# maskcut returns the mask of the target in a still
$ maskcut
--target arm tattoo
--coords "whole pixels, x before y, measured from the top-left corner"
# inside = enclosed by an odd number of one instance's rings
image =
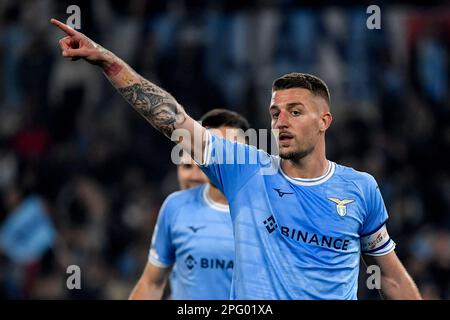
[[[182,124],[185,120],[184,110],[182,108],[171,95],[157,86],[145,80],[141,80],[140,84],[139,82],[127,87],[118,88],[119,91],[130,104],[146,119],[157,129],[170,138],[177,125]]]
[[[113,62],[113,63],[105,68],[104,69],[105,74],[110,78],[115,76],[122,70],[123,66],[115,62]]]

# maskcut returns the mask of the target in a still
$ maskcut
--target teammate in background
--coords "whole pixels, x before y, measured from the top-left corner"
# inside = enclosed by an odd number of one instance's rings
[[[153,236],[148,263],[143,274],[131,294],[129,299],[161,299],[166,281],[173,265],[172,273],[170,279],[171,285],[172,299],[181,299],[185,300],[196,299],[229,299],[234,261],[234,242],[230,217],[226,198],[213,184],[206,184],[174,193],[167,198],[160,211]],[[224,135],[225,130],[248,130],[248,122],[241,116],[234,112],[221,109],[214,109],[204,115],[201,120],[204,126],[210,128],[220,135]],[[186,173],[178,176],[183,187],[187,187],[194,183],[201,181],[202,173],[194,163],[193,167],[181,168],[181,173]],[[239,140],[244,141],[237,131],[233,137]]]
[[[208,182],[208,178],[206,176],[192,160],[190,157],[186,157],[186,160],[181,162],[177,167],[177,178],[179,185],[180,190],[189,189]],[[161,299],[164,300],[170,299],[171,290],[171,286],[170,284],[174,277],[174,271],[170,275],[170,280],[166,283]]]
[[[177,177],[180,189],[181,190],[189,189],[208,182],[208,178],[188,156],[189,160],[184,161],[177,166]]]
[[[395,245],[386,230],[387,212],[376,181],[371,175],[334,163],[326,158],[325,145],[325,134],[332,121],[328,88],[322,80],[312,75],[298,73],[286,75],[274,81],[270,106],[272,128],[279,130],[279,157],[272,156],[251,146],[226,140],[210,133],[187,114],[182,106],[167,92],[139,75],[123,61],[82,34],[56,20],[51,21],[68,35],[59,41],[64,57],[71,58],[83,58],[90,63],[100,66],[111,83],[138,112],[157,129],[170,138],[175,129],[182,129],[190,133],[191,139],[183,139],[180,144],[202,168],[212,181],[225,195],[229,202],[235,237],[236,255],[231,294],[231,298],[242,299],[356,299],[360,255],[364,254],[366,263],[378,265],[381,271],[381,289],[385,296],[392,299],[422,299],[416,286],[395,253]],[[257,152],[257,162],[236,163],[239,154],[250,155]],[[232,157],[233,163],[223,163],[220,154]],[[267,175],[267,166],[277,168],[275,174]]]

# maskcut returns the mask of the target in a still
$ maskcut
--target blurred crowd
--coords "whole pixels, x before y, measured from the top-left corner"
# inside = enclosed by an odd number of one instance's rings
[[[174,166],[170,160],[171,142],[158,133],[123,101],[97,68],[81,61],[73,62],[61,58],[57,40],[64,35],[48,23],[51,16],[66,22],[66,7],[75,3],[81,8],[81,31],[122,58],[146,78],[168,90],[196,118],[211,108],[222,107],[238,111],[248,118],[253,128],[270,128],[268,107],[272,79],[293,71],[315,73],[327,82],[331,91],[334,120],[327,137],[328,159],[372,174],[378,180],[390,217],[388,228],[397,245],[397,253],[427,299],[450,299],[450,170],[446,155],[450,150],[450,71],[450,6],[423,7],[381,2],[381,30],[368,30],[366,6],[358,5],[345,6],[308,4],[301,7],[288,0],[245,1],[171,0],[21,1],[3,0],[0,7],[0,299],[126,299],[144,268],[154,224],[161,204],[165,197],[178,188]],[[66,283],[69,265],[78,265],[81,271],[81,290],[67,290]],[[359,298],[378,299],[377,293],[367,290],[365,269],[361,268]]]

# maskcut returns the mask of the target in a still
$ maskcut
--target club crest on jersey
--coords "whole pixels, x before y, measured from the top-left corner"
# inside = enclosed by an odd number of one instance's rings
[[[354,200],[346,199],[341,200],[337,198],[331,197],[326,198],[336,204],[336,210],[339,215],[343,217],[344,216],[347,214],[347,209],[346,205],[351,203],[355,201]]]

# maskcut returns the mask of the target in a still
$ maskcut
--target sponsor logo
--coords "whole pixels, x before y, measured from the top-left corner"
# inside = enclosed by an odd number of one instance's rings
[[[266,228],[269,233],[270,234],[278,228],[278,225],[277,225],[275,220],[273,216],[271,216],[263,222],[266,227]]]
[[[281,189],[273,188],[273,190],[275,190],[278,194],[281,199],[284,195],[290,195],[294,193],[290,192],[286,192],[279,190]]]
[[[370,242],[369,243],[369,250],[371,250],[375,248],[379,243],[383,242],[383,241],[385,237],[385,233],[387,232],[383,232],[386,230],[381,230],[376,236],[374,240]]]
[[[289,238],[295,241],[304,243],[309,245],[313,245],[343,251],[347,251],[350,243],[350,239],[344,239],[337,237],[321,235],[315,233],[293,228],[290,228],[286,226],[278,226],[274,219],[273,215],[272,215],[263,222],[270,235],[274,231],[279,228],[281,235],[287,238]]]
[[[188,269],[191,270],[193,267],[194,269],[195,264],[197,264],[197,263],[193,257],[194,256],[190,255],[185,259],[185,263]]]
[[[234,261],[232,260],[228,260],[213,258],[202,258],[198,259],[199,263],[192,255],[189,255],[185,260],[186,265],[189,270],[191,270],[197,265],[199,265],[201,269],[219,269],[224,270],[233,269],[234,267]]]
[[[196,227],[192,226],[187,227],[195,233],[197,233],[198,230],[206,228],[206,226],[204,226]]]

